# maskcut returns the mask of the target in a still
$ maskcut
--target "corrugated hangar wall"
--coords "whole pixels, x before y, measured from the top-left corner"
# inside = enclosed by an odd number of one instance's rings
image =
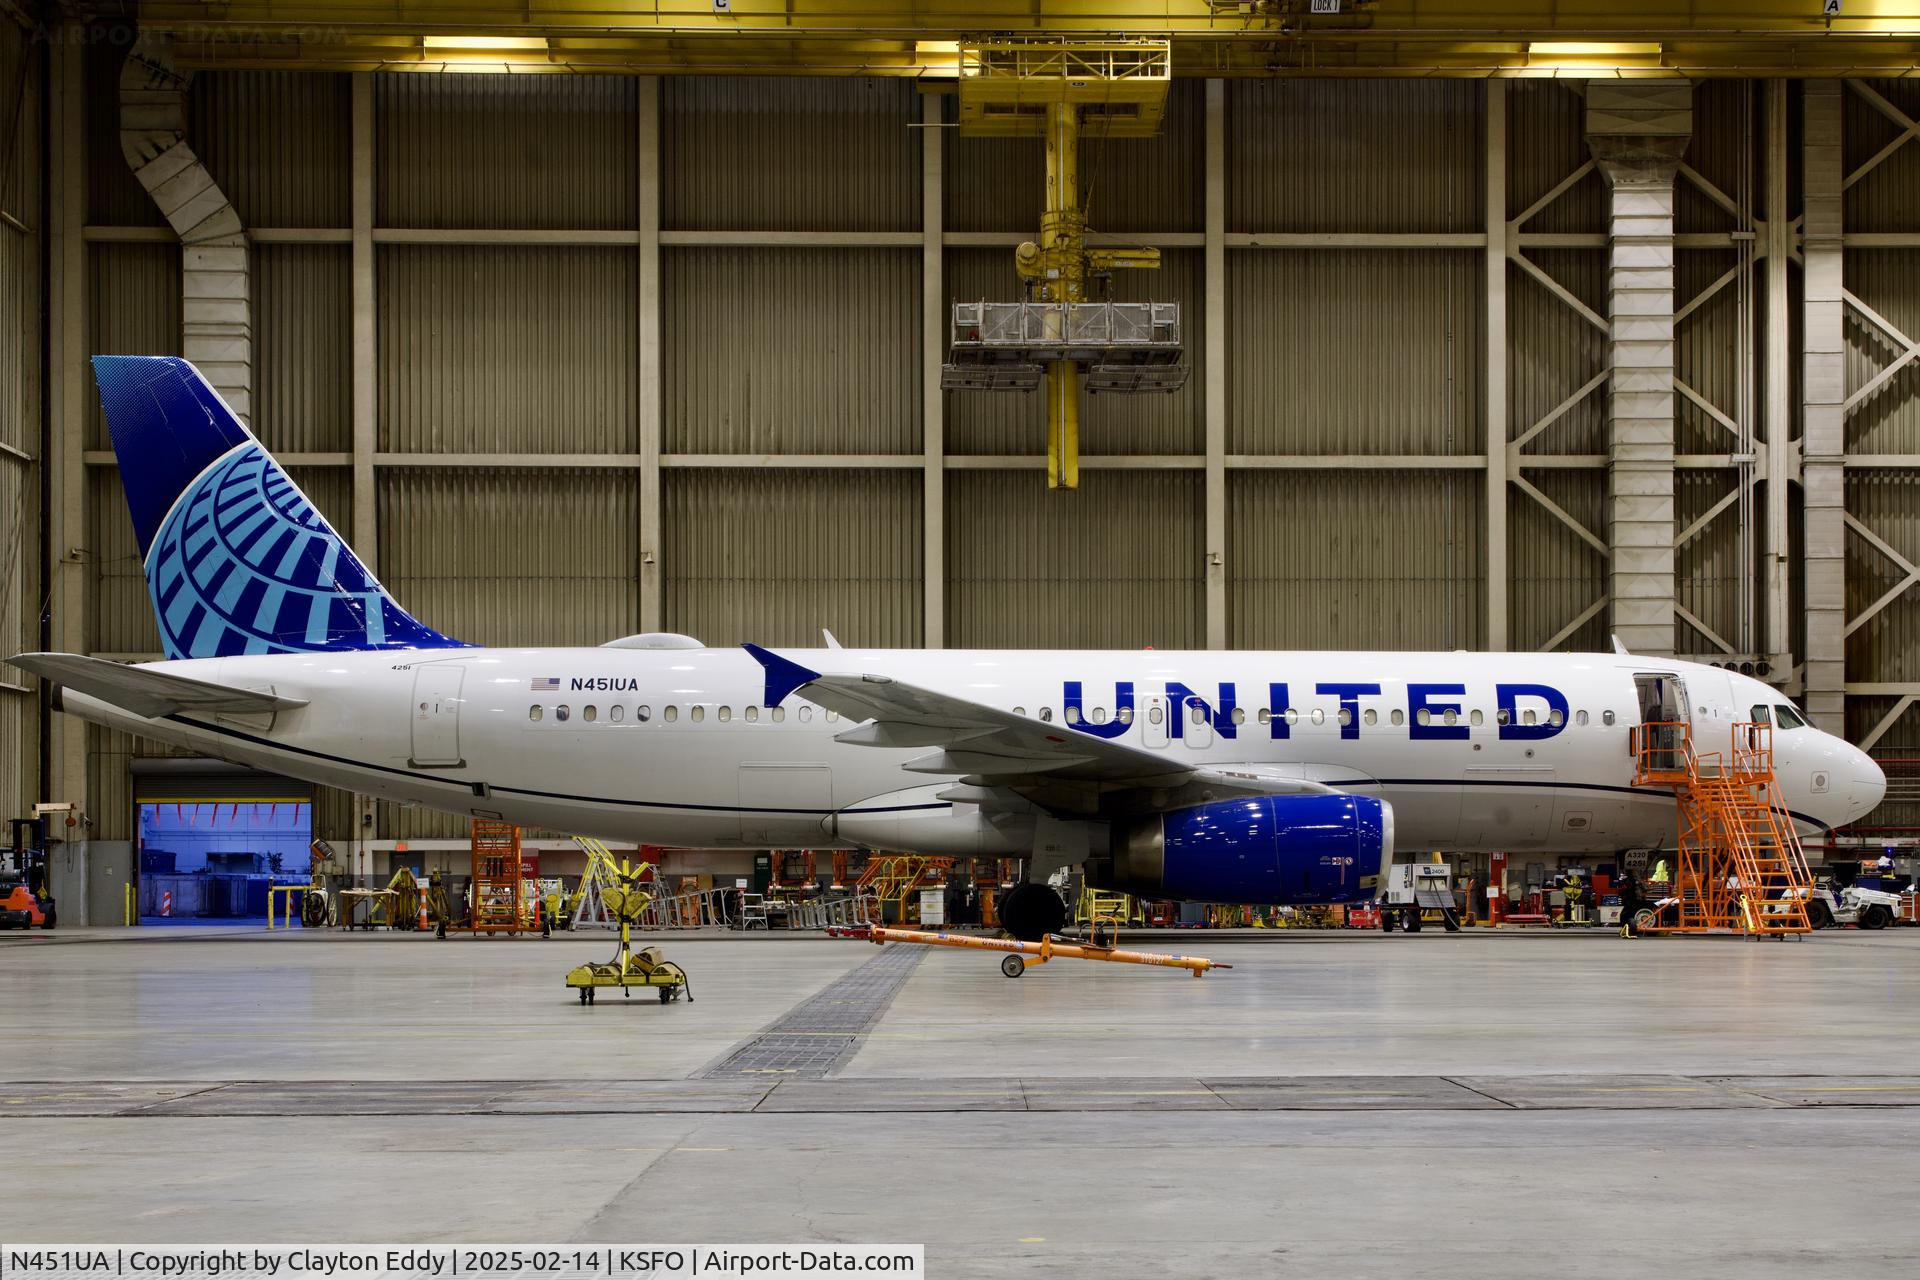
[[[229,71],[195,78],[191,138],[254,236],[255,425],[337,526],[368,542],[389,586],[430,624],[478,642],[589,644],[644,628],[684,629],[711,643],[813,644],[823,624],[854,646],[1606,647],[1606,191],[1584,141],[1581,99],[1568,85],[1536,81],[1179,81],[1161,137],[1090,145],[1083,164],[1094,227],[1163,247],[1161,271],[1121,273],[1123,296],[1181,301],[1196,375],[1171,397],[1095,397],[1083,409],[1084,486],[1045,492],[1039,398],[930,391],[946,303],[1012,295],[1011,248],[1037,224],[1042,166],[1037,142],[959,137],[950,102],[898,80],[324,75]],[[1702,83],[1677,204],[1676,369],[1688,386],[1677,425],[1680,651],[1707,654],[1718,639],[1748,650],[1754,565],[1725,422],[1754,423],[1766,301],[1748,254],[1769,156],[1760,84]],[[178,351],[180,253],[119,157],[115,49],[84,53],[85,334],[91,350]],[[1847,617],[1862,615],[1920,563],[1920,364],[1909,363],[1848,418],[1846,449],[1894,459],[1846,470],[1848,514]],[[1846,284],[1904,334],[1920,333],[1920,146],[1908,146],[1847,187],[1845,226],[1893,234],[1887,247],[1849,249]],[[86,636],[96,653],[150,654],[156,643],[98,410],[88,410]],[[1920,660],[1920,592],[1907,592],[1847,635],[1848,731],[1890,754],[1920,752],[1920,712],[1888,720]],[[96,729],[87,743],[98,835],[126,836],[126,756],[151,748]],[[1844,92],[1844,171],[1859,169],[1900,131],[1857,87]],[[1860,389],[1908,349],[1849,311],[1847,388]],[[457,834],[455,820],[382,808],[379,837]],[[323,800],[320,835],[357,831],[347,797]],[[1875,83],[1879,99],[1920,115],[1920,88]],[[5,599],[13,635],[36,588],[23,580]],[[1505,325],[1489,324],[1489,282],[1504,278]],[[0,700],[8,744],[32,729]],[[1488,485],[1490,439],[1510,483]]]

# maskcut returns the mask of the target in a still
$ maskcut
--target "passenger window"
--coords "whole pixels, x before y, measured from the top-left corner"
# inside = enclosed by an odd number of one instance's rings
[[[668,704],[663,709],[663,720],[670,723],[678,720],[678,709],[677,704]]]
[[[1026,713],[1025,708],[1020,706],[1016,706],[1011,709],[1011,713],[1017,716],[1024,716]]]
[[[1235,707],[1232,712],[1231,719],[1233,724],[1237,725],[1241,725],[1245,723],[1245,712],[1243,708]]]
[[[610,709],[609,716],[611,721],[617,723],[624,721],[625,710],[623,705],[615,704]]]
[[[731,708],[727,705],[722,705],[717,710],[717,718],[721,723],[730,722],[731,718]]]
[[[597,707],[593,704],[588,704],[583,707],[582,715],[585,722],[595,722],[597,719]]]
[[[1069,724],[1077,724],[1081,722],[1081,715],[1079,709],[1072,706],[1067,706],[1063,712],[1063,720]]]
[[[1352,714],[1349,708],[1341,708],[1337,715],[1338,724],[1342,727],[1349,727],[1352,723]]]
[[[1285,710],[1284,717],[1287,724],[1291,726],[1298,723],[1299,717],[1297,709],[1290,707]]]
[[[1589,722],[1589,716],[1587,711],[1583,709],[1575,712],[1575,725],[1582,727],[1587,726]]]
[[[706,708],[704,704],[692,704],[689,709],[689,717],[692,722],[699,723],[704,721]]]
[[[1484,724],[1484,712],[1478,708],[1471,710],[1469,717],[1471,725],[1478,727]]]
[[[1524,712],[1524,723],[1529,726],[1537,724],[1537,713],[1534,709],[1529,709]]]
[[[1052,718],[1051,708],[1043,706],[1039,710],[1039,719],[1044,722],[1051,722]]]
[[[1458,709],[1454,707],[1447,707],[1443,713],[1443,722],[1447,725],[1451,726],[1458,724],[1459,714]]]
[[[1602,721],[1604,726],[1613,726],[1616,722],[1616,713],[1611,710],[1605,710],[1602,714]]]
[[[1149,722],[1154,725],[1160,725],[1163,721],[1163,708],[1157,704],[1149,707]]]
[[[1206,717],[1205,710],[1197,701],[1189,706],[1190,723],[1197,726],[1205,723]]]
[[[1268,724],[1271,719],[1271,709],[1263,708],[1259,710],[1257,719],[1259,724]]]
[[[1399,709],[1394,709],[1391,713],[1391,723],[1397,727],[1404,725],[1405,717],[1404,712]]]
[[[771,717],[774,722],[784,722],[786,714],[784,706],[774,706],[771,710]]]
[[[1426,726],[1431,724],[1431,710],[1422,706],[1416,713],[1415,717],[1416,723],[1422,726]]]
[[[636,720],[643,723],[649,721],[651,717],[651,710],[648,705],[642,704],[636,708]]]
[[[1510,724],[1510,710],[1503,708],[1497,712],[1496,719],[1498,725],[1505,726]]]
[[[565,704],[559,704],[555,710],[555,716],[557,721],[564,722],[568,720],[570,716],[570,712],[569,707]]]
[[[1555,727],[1561,727],[1565,722],[1565,717],[1563,712],[1556,708],[1550,711],[1548,723]]]
[[[1378,717],[1376,709],[1368,708],[1363,712],[1363,721],[1368,726],[1373,726],[1377,724]]]
[[[837,722],[840,717],[838,712],[830,709],[826,711],[826,720],[829,722]]]
[[[1311,713],[1311,722],[1316,726],[1324,723],[1325,719],[1324,711],[1319,708],[1315,708]]]
[[[1133,722],[1134,714],[1132,707],[1123,707],[1118,710],[1116,714],[1116,719],[1121,723],[1129,725]]]
[[[752,723],[757,722],[759,718],[759,709],[757,705],[749,705],[744,710],[744,717],[747,722]]]
[[[529,707],[529,717],[530,721],[539,722],[543,717],[544,711],[541,705],[536,704]]]
[[[801,722],[810,722],[812,715],[812,706],[803,704],[798,708],[798,717]]]

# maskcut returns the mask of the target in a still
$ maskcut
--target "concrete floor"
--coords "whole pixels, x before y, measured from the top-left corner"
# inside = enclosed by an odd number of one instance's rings
[[[0,1163],[0,1200],[41,1239],[69,1241],[924,1241],[931,1275],[1221,1276],[1242,1271],[1492,1275],[1915,1275],[1920,1241],[1899,1213],[1862,1213],[1862,1195],[1896,1206],[1920,1168],[1920,931],[1829,933],[1798,944],[1517,934],[1283,935],[1261,941],[1171,939],[1237,968],[1196,981],[1178,972],[1056,963],[1009,982],[986,955],[930,951],[827,1080],[713,1077],[731,1050],[878,954],[863,944],[781,937],[668,942],[694,977],[694,1004],[574,1003],[559,983],[565,968],[608,950],[606,939],[525,941],[184,931],[0,937],[0,1113],[14,1158]]]

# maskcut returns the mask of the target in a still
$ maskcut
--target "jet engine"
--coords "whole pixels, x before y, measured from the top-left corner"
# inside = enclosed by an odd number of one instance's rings
[[[1374,897],[1394,851],[1392,806],[1376,798],[1346,794],[1251,796],[1116,822],[1109,865],[1090,867],[1090,878],[1097,884],[1151,898],[1234,903],[1337,903]]]

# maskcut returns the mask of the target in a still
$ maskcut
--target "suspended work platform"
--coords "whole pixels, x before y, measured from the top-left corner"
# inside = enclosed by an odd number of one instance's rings
[[[974,302],[954,303],[949,360],[942,368],[942,389],[1030,391],[1038,387],[1050,362],[1069,359],[1085,367],[1088,392],[1175,392],[1185,385],[1190,370],[1184,365],[1179,304],[1159,302]]]
[[[1733,725],[1727,752],[1695,752],[1690,726],[1683,722],[1651,722],[1632,731],[1636,786],[1671,787],[1677,799],[1679,842],[1673,904],[1660,915],[1659,931],[1681,933],[1741,933],[1753,936],[1801,935],[1812,930],[1805,906],[1814,881],[1773,769],[1772,724],[1743,722]]]

